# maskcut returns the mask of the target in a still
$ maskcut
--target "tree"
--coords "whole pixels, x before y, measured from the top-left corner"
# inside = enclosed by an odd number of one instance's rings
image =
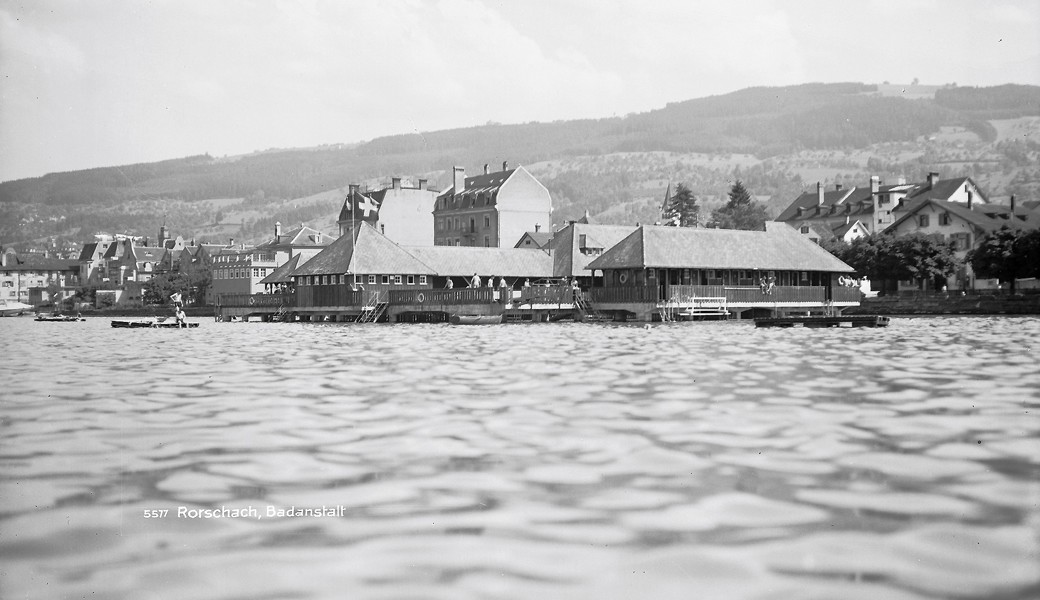
[[[722,229],[761,230],[765,221],[769,220],[765,207],[755,202],[741,181],[737,180],[732,186],[728,194],[729,199],[726,205],[713,211],[710,226]]]
[[[1002,283],[1007,282],[1012,294],[1016,288],[1016,279],[1037,276],[1040,272],[1040,230],[1034,230],[1027,233],[1020,230],[1014,230],[1005,225],[998,230],[989,233],[983,237],[977,248],[968,254],[967,259],[976,275],[986,278],[996,278]]]
[[[886,290],[886,282],[894,280],[913,280],[919,283],[930,280],[941,286],[940,281],[953,274],[959,265],[952,243],[948,243],[927,235],[915,234],[898,237],[881,233],[857,239],[850,244],[839,242],[828,243],[823,246],[838,258],[855,269],[857,273],[879,282],[881,289]]]
[[[700,208],[697,204],[697,199],[692,192],[682,183],[678,183],[674,195],[669,199],[662,213],[662,221],[664,225],[679,227],[696,227],[700,225]]]

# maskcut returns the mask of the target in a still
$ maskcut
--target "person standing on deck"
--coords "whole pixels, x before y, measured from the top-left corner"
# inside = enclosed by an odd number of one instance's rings
[[[452,277],[449,277],[447,278],[446,289],[453,289],[453,282],[451,278]]]
[[[479,288],[481,285],[481,279],[477,273],[474,273],[471,279],[470,284],[470,288]]]

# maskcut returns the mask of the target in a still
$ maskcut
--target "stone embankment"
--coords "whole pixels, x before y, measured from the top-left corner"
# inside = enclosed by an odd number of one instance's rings
[[[1036,290],[1029,290],[1024,293],[1009,294],[992,292],[986,293],[975,292],[962,294],[958,292],[942,293],[918,293],[894,295],[864,299],[859,307],[847,309],[844,314],[913,315],[995,315],[999,314],[1016,315],[1040,315],[1040,293]]]

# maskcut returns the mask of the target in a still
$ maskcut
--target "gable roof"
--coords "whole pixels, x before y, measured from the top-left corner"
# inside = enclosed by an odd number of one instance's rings
[[[587,224],[575,222],[555,233],[552,244],[554,271],[553,276],[561,277],[588,276],[588,264],[598,256],[583,254],[580,247],[581,235],[586,235],[586,248],[611,248],[636,230],[636,226],[604,225]]]
[[[291,279],[290,275],[299,265],[302,254],[295,254],[285,263],[275,269],[272,273],[260,280],[260,284],[290,283]]]
[[[1033,229],[1040,228],[1040,214],[1026,209],[1016,209],[1012,218],[1009,207],[999,207],[999,205],[984,205],[980,207],[970,209],[962,203],[931,198],[925,198],[912,204],[885,231],[895,231],[896,227],[914,216],[927,206],[933,206],[960,218],[984,232],[994,231],[1006,225],[1014,229]]]
[[[167,251],[166,248],[149,246],[132,246],[131,249],[138,262],[157,262],[161,261]]]
[[[767,224],[767,231],[754,231],[653,226],[642,226],[589,264],[588,269],[602,270],[630,268],[696,268],[852,272],[853,269],[784,223]]]
[[[471,247],[455,246],[406,247],[416,258],[432,268],[437,275],[469,277],[475,272],[482,276],[489,275],[511,277],[551,277],[553,273],[553,258],[546,253],[520,248]]]
[[[291,277],[307,275],[355,273],[404,274],[435,274],[431,268],[378,232],[368,222],[363,222],[360,226],[352,229],[350,235],[345,235],[334,241],[323,250],[290,273]]]
[[[926,183],[919,184],[907,195],[906,202],[924,199],[948,200],[963,187],[966,183],[970,183],[978,192],[984,202],[988,202],[988,199],[983,192],[970,177],[962,177],[958,178],[937,180],[933,186]]]
[[[302,225],[281,235],[275,236],[270,240],[256,247],[258,249],[276,249],[280,247],[321,247],[330,245],[332,240],[329,236],[325,236],[318,230]]]
[[[553,237],[553,232],[534,231],[530,231],[524,233],[514,246],[514,248],[521,248],[525,239],[530,239],[537,248],[544,249],[551,241]]]

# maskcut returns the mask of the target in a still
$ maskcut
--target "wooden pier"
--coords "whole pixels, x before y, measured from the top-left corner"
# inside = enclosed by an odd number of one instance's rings
[[[876,315],[822,316],[794,316],[759,318],[754,319],[756,327],[810,327],[814,328],[831,327],[885,327],[889,325],[889,317]]]

